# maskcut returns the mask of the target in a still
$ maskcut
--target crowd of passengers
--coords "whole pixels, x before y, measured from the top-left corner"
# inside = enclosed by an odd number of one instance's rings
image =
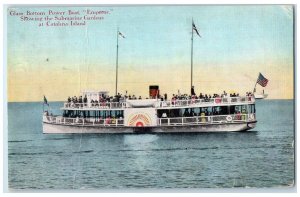
[[[196,113],[193,108],[187,109],[189,108],[184,109],[184,110],[183,114],[179,109],[171,110],[161,110],[158,112],[158,116],[162,118],[167,118],[184,117],[188,117],[207,116],[226,115],[227,115],[230,113],[224,108],[217,109],[213,107],[208,110],[208,108],[203,108],[202,110],[198,110]],[[239,109],[235,108],[233,114],[237,115],[237,117],[241,117],[239,116],[247,114],[246,108]]]
[[[228,94],[224,90],[222,94],[206,94],[200,93],[198,97],[192,89],[192,91],[190,95],[186,94],[182,94],[178,93],[179,94],[173,94],[171,99],[172,101],[177,100],[184,100],[199,99],[203,99],[204,101],[208,101],[211,99],[217,98],[236,97],[240,97],[239,93],[232,93]],[[137,99],[141,100],[143,98],[140,96],[136,97],[135,95],[123,95],[119,93],[117,95],[113,97],[108,95],[100,96],[98,100],[97,99],[93,100],[93,99],[89,102],[94,106],[99,106],[104,103],[115,102],[123,102],[126,100],[137,100]],[[88,103],[88,100],[86,96],[82,97],[80,95],[77,99],[77,95],[73,97],[68,97],[67,102],[70,104],[81,104]],[[167,101],[168,97],[166,93],[162,96],[157,97],[162,101]],[[253,96],[254,95],[250,92],[246,92],[246,96],[251,97],[249,96]],[[148,99],[150,98],[145,98]]]
[[[100,96],[98,100],[96,98],[95,100],[91,99],[90,103],[94,104],[96,105],[100,103],[111,102],[121,102],[126,100],[124,99],[134,100],[138,99],[142,99],[142,97],[141,96],[137,97],[134,95],[130,96],[132,95],[126,96],[128,95],[122,96],[123,95],[119,93],[114,97],[106,95]],[[70,103],[76,103],[74,104],[81,103],[88,103],[88,98],[87,100],[86,94],[83,99],[82,96],[79,96],[77,99],[77,96],[72,97],[68,97],[67,102]]]

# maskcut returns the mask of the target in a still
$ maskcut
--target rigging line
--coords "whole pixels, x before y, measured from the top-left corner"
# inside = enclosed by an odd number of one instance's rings
[[[88,49],[89,42],[88,31],[88,24],[85,29],[86,31],[85,30],[86,44],[86,48],[85,52],[87,53]],[[88,84],[88,74],[90,69],[89,64],[87,64],[87,55],[85,57],[85,61],[84,59],[85,63],[86,67],[87,66],[86,79],[86,84]]]

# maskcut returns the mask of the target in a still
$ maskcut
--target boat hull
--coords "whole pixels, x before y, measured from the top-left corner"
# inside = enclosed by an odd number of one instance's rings
[[[255,94],[255,99],[263,99],[267,98],[268,94]]]
[[[186,133],[209,132],[233,132],[244,131],[252,129],[256,126],[256,120],[251,122],[231,123],[220,123],[214,124],[198,125],[170,126],[148,127],[127,127],[121,126],[123,127],[96,126],[92,126],[70,125],[65,125],[50,123],[43,123],[43,133],[59,133],[63,134],[72,133]]]

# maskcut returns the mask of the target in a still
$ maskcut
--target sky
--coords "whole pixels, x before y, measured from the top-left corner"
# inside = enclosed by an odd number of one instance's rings
[[[196,94],[204,93],[211,94],[224,92],[237,92],[242,95],[249,91],[252,91],[260,71],[269,81],[268,85],[264,89],[271,99],[292,99],[294,95],[293,50],[293,12],[291,6],[270,5],[218,6],[125,6],[103,7],[9,7],[7,13],[7,96],[9,102],[42,101],[44,94],[49,101],[63,101],[69,96],[79,95],[83,90],[108,90],[112,96],[115,91],[116,53],[117,29],[125,35],[125,39],[119,37],[119,75],[118,92],[145,97],[149,95],[149,85],[159,85],[161,93],[166,93],[170,95],[177,92],[190,93],[191,45],[192,19],[201,35],[201,38],[194,34],[193,51],[193,75]],[[24,12],[48,12],[50,8],[54,11],[83,10],[88,9],[96,11],[103,10],[109,11],[102,20],[92,21],[86,21],[86,26],[50,27],[39,27],[37,21],[21,21],[19,16],[12,16],[9,11]],[[264,88],[258,86],[258,92]]]

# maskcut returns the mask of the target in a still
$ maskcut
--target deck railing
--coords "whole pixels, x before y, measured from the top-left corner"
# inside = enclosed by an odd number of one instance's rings
[[[246,97],[222,97],[224,98],[218,97],[214,98],[200,99],[194,99],[182,100],[178,100],[174,99],[169,101],[160,101],[157,107],[163,108],[164,107],[171,107],[186,106],[190,106],[204,104],[221,104],[242,103],[252,103],[256,100],[254,99],[256,98],[248,96]]]
[[[122,119],[117,119],[109,118],[111,119],[88,118],[68,118],[60,116],[44,116],[43,119],[44,122],[57,124],[68,125],[90,126],[124,126],[124,120]]]
[[[90,103],[76,103],[70,102],[72,103],[64,103],[64,108],[71,109],[84,109],[88,108],[97,109],[111,109],[122,108],[126,108],[126,103],[124,102],[108,102]]]
[[[222,97],[224,98],[219,97],[215,98],[199,99],[192,99],[180,100],[174,99],[166,101],[162,101],[158,100],[155,106],[159,108],[168,107],[172,107],[191,106],[205,104],[219,104],[244,103],[249,104],[247,103],[252,103],[256,100],[255,99],[254,97],[247,96],[245,97]],[[72,110],[73,109],[111,109],[126,108],[127,106],[126,102],[109,102],[87,103],[76,103],[70,102],[72,103],[64,103],[64,108]]]
[[[255,119],[255,114],[235,114],[233,115],[225,115],[205,116],[186,117],[166,118],[158,118],[158,120],[157,124],[160,126],[164,126],[189,125],[199,125],[206,124],[225,123],[234,123],[243,122],[254,121]]]
[[[208,124],[223,123],[233,123],[253,121],[255,120],[255,114],[236,114],[232,115],[225,115],[203,116],[187,117],[165,118],[157,118],[157,126],[161,126],[196,125]],[[67,118],[60,116],[43,116],[43,122],[65,125],[69,125],[92,126],[124,126],[124,119],[115,119],[109,118],[105,119],[93,118]]]

